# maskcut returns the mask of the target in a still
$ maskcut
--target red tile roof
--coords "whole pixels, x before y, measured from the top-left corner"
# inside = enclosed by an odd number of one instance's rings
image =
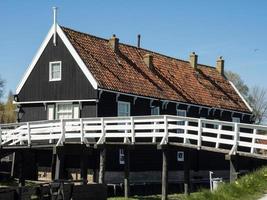
[[[115,53],[108,44],[108,40],[87,34],[75,31],[65,27],[61,27],[64,32],[94,77],[99,84],[99,88],[143,96],[188,103],[238,111],[250,113],[248,108],[227,80],[213,67],[198,64],[198,70],[192,68],[189,62],[170,57],[144,49],[120,43],[119,46],[119,52]],[[143,61],[143,56],[148,53],[153,54],[153,65],[156,70],[150,70]]]

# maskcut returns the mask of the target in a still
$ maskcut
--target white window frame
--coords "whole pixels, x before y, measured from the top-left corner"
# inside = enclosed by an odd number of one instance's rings
[[[49,80],[50,82],[55,81],[61,81],[62,77],[62,62],[60,61],[52,61],[54,62],[49,62]],[[52,65],[55,64],[59,64],[60,68],[60,77],[58,78],[52,78]]]
[[[232,117],[232,122],[236,123],[240,123],[240,121],[241,121],[239,117]]]
[[[117,116],[130,116],[131,114],[131,103],[130,102],[122,101],[118,101],[117,106],[118,106],[117,109]],[[129,109],[129,113],[126,114],[128,115],[118,115],[120,114],[119,111],[120,105],[126,105]]]
[[[176,115],[178,116],[187,117],[187,110],[181,109],[176,109]],[[180,112],[184,113],[184,115],[178,115],[179,111]]]
[[[151,108],[151,115],[160,115],[160,107],[158,106],[153,106],[149,107]],[[156,113],[153,113],[153,109],[155,112]]]
[[[119,149],[119,163],[120,165],[124,165],[125,163],[125,158],[124,149]]]
[[[72,109],[71,114],[72,115],[71,118],[73,118],[74,111],[73,110],[73,104],[71,103],[56,103],[56,110],[55,117],[57,120],[58,118],[59,120],[58,115],[59,110],[58,109],[59,105],[71,105]]]
[[[184,162],[184,152],[182,151],[177,151],[177,161],[180,162]]]

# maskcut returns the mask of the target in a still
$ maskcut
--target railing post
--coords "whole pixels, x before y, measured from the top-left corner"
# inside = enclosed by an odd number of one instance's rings
[[[238,123],[235,123],[234,129],[235,133],[234,138],[234,143],[232,148],[230,154],[236,154],[238,144],[239,136],[239,128]]]
[[[131,129],[132,139],[132,143],[135,143],[135,131],[134,122],[134,118],[133,117],[129,118],[131,119]]]
[[[187,119],[185,122],[184,135],[183,143],[185,144],[188,143],[188,138],[187,140],[186,136],[188,132],[188,127],[189,123]]]
[[[81,144],[85,143],[84,142],[84,131],[83,120],[84,119],[80,118],[80,128],[81,140]]]
[[[27,127],[28,141],[28,146],[32,145],[31,144],[31,137],[30,128],[30,124],[31,123],[27,122]]]
[[[218,128],[217,139],[215,148],[219,148],[219,143],[220,145],[219,140],[221,136],[220,135],[221,133],[220,132],[222,129],[222,124],[219,124]]]
[[[101,119],[101,135],[97,143],[98,144],[103,144],[105,140],[105,124],[103,116]]]
[[[257,133],[257,129],[255,128],[253,129],[252,142],[251,153],[255,153],[255,148],[254,147]]]
[[[160,144],[161,145],[169,143],[168,142],[168,120],[166,115],[164,115],[164,135]]]
[[[61,138],[61,143],[63,144],[65,141],[65,123],[64,119],[61,119],[61,135],[62,133]]]
[[[198,149],[200,149],[202,144],[202,121],[200,118],[198,121],[198,139],[197,143],[198,145]]]

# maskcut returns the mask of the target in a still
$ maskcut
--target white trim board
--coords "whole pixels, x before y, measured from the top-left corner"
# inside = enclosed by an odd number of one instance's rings
[[[253,111],[253,109],[251,107],[242,95],[239,91],[231,81],[229,81],[229,82],[239,96],[243,101],[247,107],[252,113]]]
[[[93,76],[80,57],[73,46],[70,42],[65,34],[61,28],[57,23],[56,25],[56,29],[57,33],[71,54],[85,75],[89,82],[90,82],[94,89],[96,89],[98,88],[98,84],[94,77]],[[49,42],[51,38],[54,34],[54,25],[53,24],[48,33],[37,52],[29,66],[26,71],[23,77],[16,90],[16,95],[17,93],[18,95],[29,76],[36,64],[43,52]]]
[[[41,104],[45,103],[43,104],[50,103],[65,103],[80,102],[98,102],[98,99],[84,99],[82,100],[58,100],[42,101],[33,101],[19,102],[13,101],[13,104],[17,105],[26,104]]]

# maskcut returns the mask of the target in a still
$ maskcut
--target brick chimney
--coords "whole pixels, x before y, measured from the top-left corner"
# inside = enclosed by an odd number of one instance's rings
[[[145,63],[148,67],[148,68],[152,70],[153,68],[154,70],[153,63],[153,55],[152,55],[148,53],[149,54],[145,54],[143,58],[143,59]]]
[[[224,60],[222,56],[221,56],[217,59],[216,64],[216,68],[219,73],[224,76]]]
[[[197,69],[198,57],[199,56],[194,53],[196,52],[192,52],[190,55],[189,61],[191,66],[195,69]]]
[[[112,51],[117,52],[118,51],[119,39],[115,37],[117,36],[114,34],[113,35],[109,40],[109,46],[114,50]]]

